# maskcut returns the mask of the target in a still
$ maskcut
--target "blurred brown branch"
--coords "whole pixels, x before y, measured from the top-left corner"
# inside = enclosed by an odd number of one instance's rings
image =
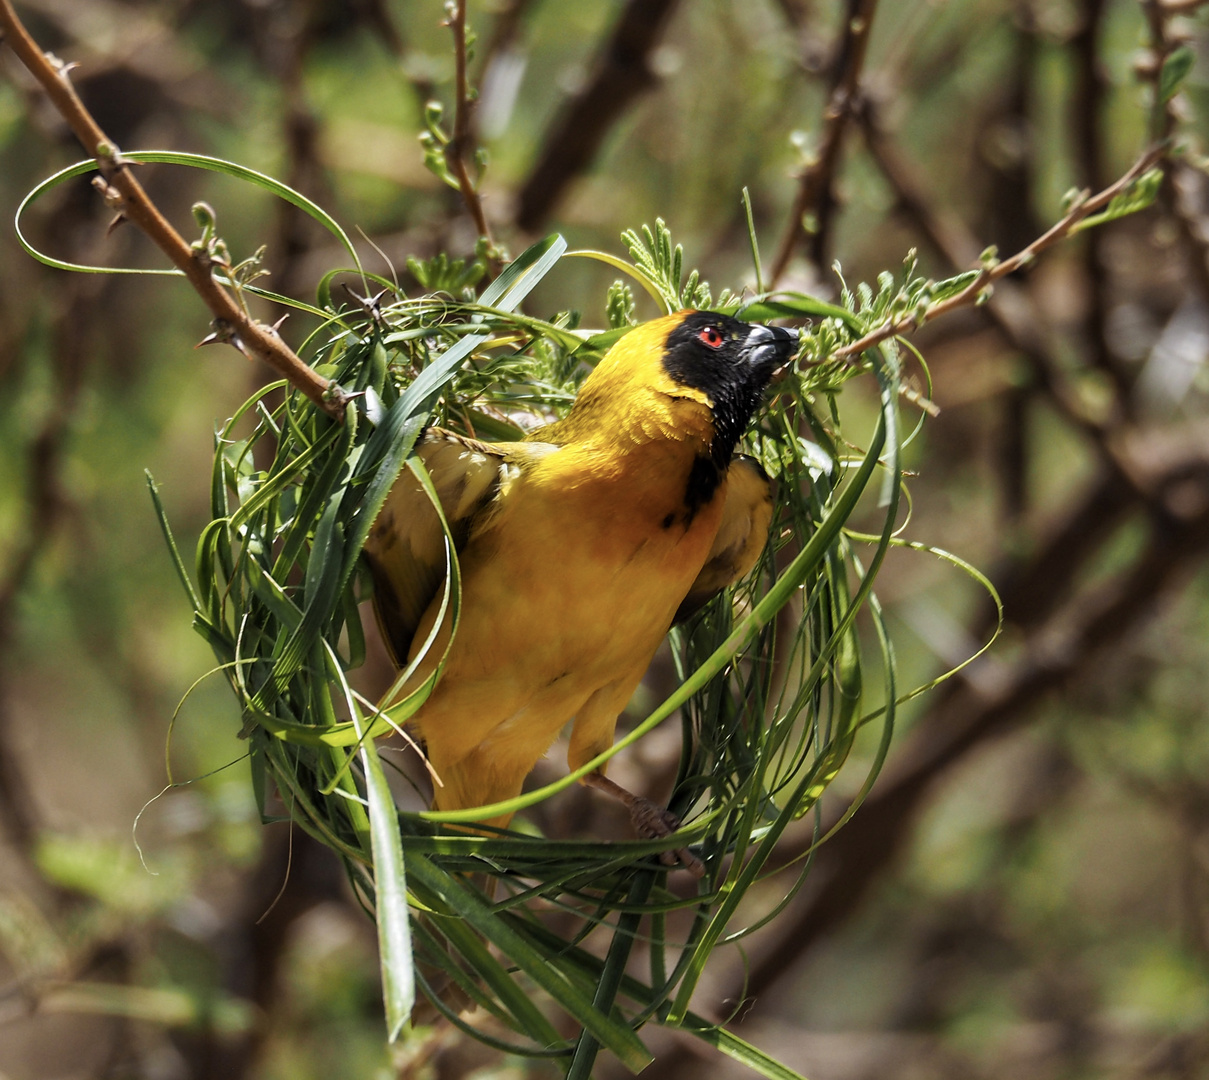
[[[0,657],[7,657],[11,647],[19,597],[27,585],[33,567],[59,523],[63,504],[59,475],[62,451],[79,382],[78,377],[65,377],[60,386],[61,392],[26,452],[25,473],[27,524],[23,540],[8,557],[8,564],[0,581]],[[14,847],[29,858],[39,821],[34,808],[33,794],[21,765],[21,755],[13,740],[13,721],[5,687],[0,684],[0,814]],[[60,370],[55,373],[63,377],[69,374]]]
[[[813,159],[800,174],[798,191],[770,273],[770,283],[774,285],[784,275],[797,244],[805,237],[809,243],[809,256],[814,265],[824,265],[830,241],[832,216],[835,208],[834,179],[848,123],[855,113],[860,92],[859,84],[878,0],[846,0],[843,33],[832,65],[817,150]]]
[[[595,72],[587,86],[568,102],[548,132],[528,178],[519,192],[516,223],[522,230],[538,230],[571,183],[587,169],[609,131],[639,97],[654,86],[658,80],[648,61],[679,0],[629,0],[597,61]]]
[[[275,331],[256,322],[214,277],[211,260],[203,253],[193,249],[163,216],[134,176],[131,169],[82,103],[68,79],[70,66],[42,52],[25,29],[9,0],[0,0],[0,35],[29,72],[34,75],[87,152],[96,156],[105,201],[123,217],[138,225],[184,274],[214,315],[217,339],[231,342],[247,354],[261,359],[334,418],[342,418],[346,400],[336,387],[316,373],[289,349]]]
[[[16,732],[20,713],[16,689],[20,668],[17,656],[25,600],[36,582],[39,565],[60,535],[67,532],[73,545],[80,535],[69,527],[78,516],[65,475],[87,379],[99,356],[95,347],[99,317],[105,306],[104,281],[85,275],[72,275],[59,293],[45,360],[55,389],[23,444],[10,450],[9,466],[20,479],[20,533],[4,549],[4,566],[0,576],[0,821],[12,847],[26,863],[33,865],[35,843],[46,822],[26,748]],[[62,205],[49,226],[54,241],[68,245],[84,234],[82,207],[92,201],[84,197]],[[16,370],[6,372],[8,386],[21,383],[36,363],[33,353],[23,349],[15,353]]]
[[[1167,189],[1168,201],[1190,256],[1190,268],[1202,296],[1209,296],[1209,218],[1198,204],[1197,194],[1201,195],[1200,203],[1204,203],[1205,172],[1191,166],[1183,158],[1173,158]],[[1177,0],[1144,0],[1142,7],[1149,33],[1149,54],[1136,69],[1141,79],[1149,84],[1157,102],[1164,61],[1186,40],[1171,24],[1176,16],[1191,13],[1203,6],[1206,0],[1181,3]],[[1173,131],[1179,119],[1178,95],[1161,104],[1160,125],[1164,135]]]

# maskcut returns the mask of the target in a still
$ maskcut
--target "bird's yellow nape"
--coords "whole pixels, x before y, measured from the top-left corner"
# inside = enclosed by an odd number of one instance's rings
[[[708,394],[698,389],[684,385],[672,377],[664,363],[669,335],[693,312],[682,310],[638,326],[619,340],[600,362],[581,388],[580,396],[606,395],[612,393],[625,393],[639,386],[661,394],[692,399],[709,408],[714,406]]]

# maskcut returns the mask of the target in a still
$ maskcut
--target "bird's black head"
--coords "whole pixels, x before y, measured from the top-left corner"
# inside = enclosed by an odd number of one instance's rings
[[[667,336],[663,361],[665,370],[675,382],[705,393],[712,403],[714,434],[710,449],[713,464],[721,471],[728,466],[735,447],[748,425],[773,372],[791,360],[798,344],[797,332],[789,329],[744,323],[730,316],[702,311],[690,311]]]

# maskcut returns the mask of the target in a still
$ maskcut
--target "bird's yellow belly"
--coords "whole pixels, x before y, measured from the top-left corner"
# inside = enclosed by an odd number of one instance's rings
[[[627,506],[607,490],[559,491],[556,498],[539,485],[523,485],[509,494],[506,510],[489,531],[469,543],[461,555],[463,590],[460,623],[441,682],[411,723],[425,740],[438,769],[474,753],[529,762],[524,771],[545,752],[560,730],[599,689],[616,685],[623,699],[634,688],[670,625],[677,608],[707,558],[719,521],[722,498],[702,507],[687,526],[681,520],[664,527],[665,514],[657,505]],[[613,507],[613,513],[601,514],[600,505]]]

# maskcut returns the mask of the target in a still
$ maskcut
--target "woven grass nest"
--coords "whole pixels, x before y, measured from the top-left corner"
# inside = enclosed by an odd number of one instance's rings
[[[734,1036],[692,1014],[687,1004],[714,947],[737,942],[772,919],[802,884],[822,835],[819,801],[862,731],[861,778],[845,785],[848,803],[832,832],[859,806],[887,752],[899,698],[892,649],[871,586],[898,527],[902,500],[899,351],[892,343],[864,353],[857,363],[828,361],[833,350],[938,289],[905,271],[830,304],[800,293],[712,298],[695,273],[683,278],[680,252],[661,224],[626,237],[632,261],[594,252],[569,253],[558,235],[535,244],[478,293],[476,266],[440,259],[410,267],[426,293],[409,299],[388,282],[379,298],[338,308],[325,293],[327,318],[309,342],[315,364],[354,398],[342,424],[278,382],[256,392],[217,433],[211,489],[213,519],[198,541],[194,576],[189,574],[159,510],[195,619],[239,701],[257,796],[267,821],[272,807],[341,856],[358,897],[378,921],[387,1014],[392,1037],[408,1022],[417,989],[450,1021],[482,1041],[530,1057],[555,1057],[581,1076],[602,1044],[636,1071],[651,1058],[636,1032],[647,1022],[690,1030],[768,1076],[793,1075]],[[753,321],[790,320],[803,329],[800,356],[774,387],[742,445],[777,481],[778,501],[769,544],[753,574],[669,636],[679,688],[615,744],[616,753],[664,720],[681,724],[682,749],[670,807],[683,821],[682,832],[667,840],[552,840],[525,829],[471,831],[460,826],[476,815],[398,809],[380,745],[398,739],[417,700],[367,699],[355,689],[373,622],[361,618],[371,586],[359,554],[377,510],[427,424],[501,442],[523,434],[518,419],[549,420],[565,413],[587,371],[635,320],[631,284],[618,281],[607,294],[608,328],[586,331],[572,312],[541,320],[519,310],[532,288],[571,254],[604,259],[670,309],[699,306]],[[687,838],[707,868],[696,888],[670,878],[656,856]],[[813,813],[814,831],[787,868],[771,860],[788,827]],[[867,391],[858,396],[859,436],[844,436],[844,387],[858,375]],[[571,776],[513,800],[521,810],[575,783]],[[455,556],[446,601],[459,600]],[[568,1038],[559,1010],[573,1018],[578,1034]],[[629,974],[643,953],[647,978]],[[857,513],[867,532],[849,530]]]

